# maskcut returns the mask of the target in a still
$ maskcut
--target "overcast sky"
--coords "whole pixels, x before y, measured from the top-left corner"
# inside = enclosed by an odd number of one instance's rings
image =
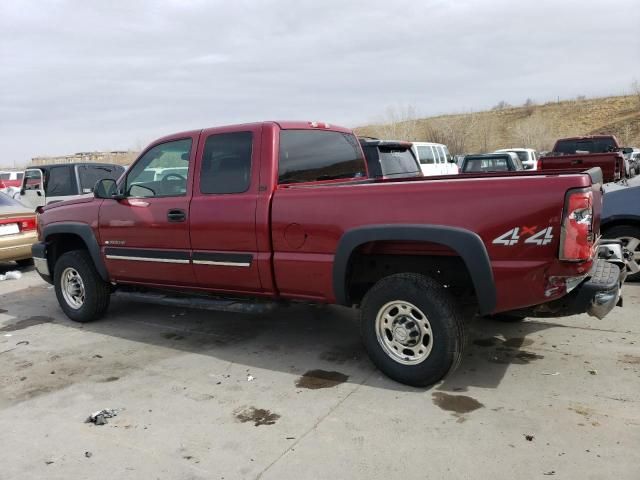
[[[156,137],[176,131],[231,123],[272,119],[321,120],[353,127],[381,119],[388,105],[413,105],[421,115],[487,109],[502,100],[519,105],[529,97],[535,100],[629,93],[634,78],[640,80],[640,4],[638,0],[579,1],[559,0],[423,0],[311,1],[289,0],[242,1],[168,0],[138,1],[21,1],[0,3],[0,165],[25,164],[33,156],[72,153],[77,151],[140,148]]]

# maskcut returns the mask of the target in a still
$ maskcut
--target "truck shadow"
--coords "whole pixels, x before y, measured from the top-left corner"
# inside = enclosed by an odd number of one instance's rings
[[[53,292],[45,287],[35,287],[15,294],[5,309],[19,321],[29,315],[50,315],[53,324],[73,329],[79,329],[143,344],[208,356],[252,369],[266,369],[288,373],[300,379],[308,372],[327,372],[354,384],[365,382],[372,387],[401,391],[424,391],[430,389],[416,389],[402,385],[387,378],[373,366],[360,340],[356,310],[332,306],[295,305],[284,307],[265,315],[255,315],[172,308],[132,302],[115,297],[106,317],[99,321],[80,325],[67,319],[58,307]],[[544,348],[538,344],[543,340],[532,338],[536,332],[561,325],[546,321],[527,321],[514,324],[508,324],[482,319],[474,319],[470,325],[469,342],[464,359],[458,369],[436,388],[440,391],[465,391],[470,387],[497,388],[511,365],[524,365],[544,359]],[[128,368],[132,370],[140,368],[133,356]],[[33,301],[27,311],[20,311],[21,306]]]

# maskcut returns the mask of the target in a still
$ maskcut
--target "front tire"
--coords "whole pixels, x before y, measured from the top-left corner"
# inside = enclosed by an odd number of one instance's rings
[[[87,322],[95,320],[103,316],[108,307],[110,299],[110,289],[108,283],[104,282],[96,270],[89,254],[83,250],[76,250],[65,253],[58,258],[54,270],[54,285],[57,298],[61,308],[70,319],[79,322]]]
[[[461,360],[465,341],[464,322],[449,293],[432,278],[413,273],[402,273],[383,278],[368,291],[362,302],[360,325],[364,344],[372,361],[381,371],[394,380],[411,386],[422,387],[434,384],[456,369]]]
[[[616,239],[622,241],[624,247],[631,251],[633,253],[633,257],[627,262],[627,276],[626,280],[635,281],[640,280],[640,228],[629,225],[617,225],[603,232],[603,237],[607,239]]]

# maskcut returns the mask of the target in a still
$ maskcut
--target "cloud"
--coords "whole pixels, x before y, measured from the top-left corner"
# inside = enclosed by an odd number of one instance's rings
[[[119,149],[140,145],[169,132],[236,122],[270,119],[310,119],[354,126],[374,120],[391,104],[412,104],[422,115],[487,108],[502,100],[517,104],[529,97],[541,101],[553,98],[622,93],[640,73],[640,35],[636,34],[640,10],[636,0],[588,1],[424,1],[394,0],[300,2],[291,0],[239,1],[170,1],[90,2],[61,0],[49,2],[4,2],[0,7],[0,143],[3,157],[0,163],[26,163],[32,156],[98,149]]]

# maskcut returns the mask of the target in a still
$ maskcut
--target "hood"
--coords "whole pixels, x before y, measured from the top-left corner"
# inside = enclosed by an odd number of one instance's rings
[[[92,193],[91,195],[86,195],[78,198],[50,203],[42,208],[43,212],[57,208],[61,206],[65,206],[77,204],[87,203],[94,202],[95,198]]]

